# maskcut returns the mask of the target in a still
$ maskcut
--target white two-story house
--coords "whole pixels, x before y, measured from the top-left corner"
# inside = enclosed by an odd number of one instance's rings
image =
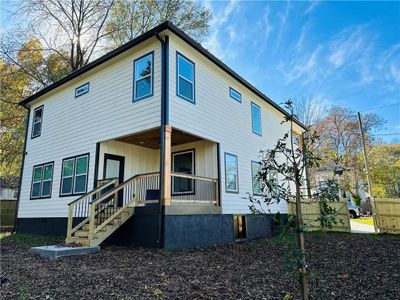
[[[104,243],[172,248],[231,242],[238,238],[258,238],[271,234],[273,227],[272,215],[250,215],[248,193],[260,194],[260,182],[254,177],[260,168],[258,163],[260,150],[273,147],[289,128],[287,124],[281,124],[286,112],[188,36],[168,21],[151,30],[24,100],[20,102],[29,112],[18,208],[18,232],[66,236],[67,243],[79,243],[83,245],[97,245]],[[272,212],[287,213],[287,203],[267,207]],[[298,122],[293,130],[299,135],[306,129]]]

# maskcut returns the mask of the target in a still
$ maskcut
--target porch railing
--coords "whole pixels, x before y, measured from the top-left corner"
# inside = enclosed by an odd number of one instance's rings
[[[81,228],[83,224],[89,222],[91,207],[91,203],[96,199],[100,198],[104,194],[118,186],[119,182],[118,177],[113,179],[103,180],[97,188],[77,199],[73,201],[68,204],[69,208],[68,215],[67,236],[71,237],[74,232]]]
[[[193,175],[180,173],[171,173],[171,202],[177,204],[195,203],[202,204],[211,204],[218,205],[219,191],[218,180],[216,179]]]

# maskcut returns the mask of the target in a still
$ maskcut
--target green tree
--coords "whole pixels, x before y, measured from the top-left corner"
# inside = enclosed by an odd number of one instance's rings
[[[0,115],[1,125],[0,129],[1,137],[0,160],[0,176],[7,178],[18,177],[20,173],[25,130],[24,121],[26,114],[26,109],[18,105],[21,100],[43,87],[52,81],[62,78],[68,65],[59,57],[57,53],[52,53],[47,57],[40,49],[43,47],[38,39],[32,39],[23,44],[12,59],[0,59],[1,86],[0,89],[1,96],[0,101],[1,106]],[[14,180],[11,184],[15,186]]]
[[[6,181],[19,176],[24,140],[24,119],[27,111],[22,107],[16,105],[22,97],[29,83],[29,76],[14,66],[6,63],[0,59],[1,88],[1,95],[0,102],[1,106],[0,113],[0,119],[1,123],[0,132],[1,137],[0,156],[0,176],[6,179]],[[16,181],[7,182],[16,188]]]
[[[400,198],[400,144],[376,144],[369,147],[368,153],[370,166],[369,166],[372,184],[372,192],[374,197],[387,198]],[[363,156],[361,155],[359,160],[363,160]],[[365,175],[364,176],[364,180],[366,180]]]
[[[111,14],[106,26],[106,30],[114,48],[131,40],[159,24],[168,20],[187,33],[196,40],[200,41],[208,34],[209,26],[212,16],[211,11],[198,2],[185,0],[117,0],[112,9]]]

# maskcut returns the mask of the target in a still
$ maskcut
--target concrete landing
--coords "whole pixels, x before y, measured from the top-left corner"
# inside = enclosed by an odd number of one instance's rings
[[[90,247],[69,247],[57,246],[54,245],[50,246],[32,247],[31,250],[34,253],[47,258],[54,259],[65,256],[80,255],[82,255],[94,253],[99,251],[100,250],[100,246]]]

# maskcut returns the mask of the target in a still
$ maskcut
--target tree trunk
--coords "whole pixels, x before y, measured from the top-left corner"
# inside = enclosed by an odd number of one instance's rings
[[[300,250],[299,265],[299,282],[301,287],[302,297],[303,300],[309,300],[309,292],[306,274],[305,248],[304,235],[304,229],[302,217],[301,206],[301,201],[300,186],[298,180],[299,175],[297,170],[295,170],[295,175],[296,181],[295,179],[296,191],[296,220],[297,236],[297,240],[298,246]]]

